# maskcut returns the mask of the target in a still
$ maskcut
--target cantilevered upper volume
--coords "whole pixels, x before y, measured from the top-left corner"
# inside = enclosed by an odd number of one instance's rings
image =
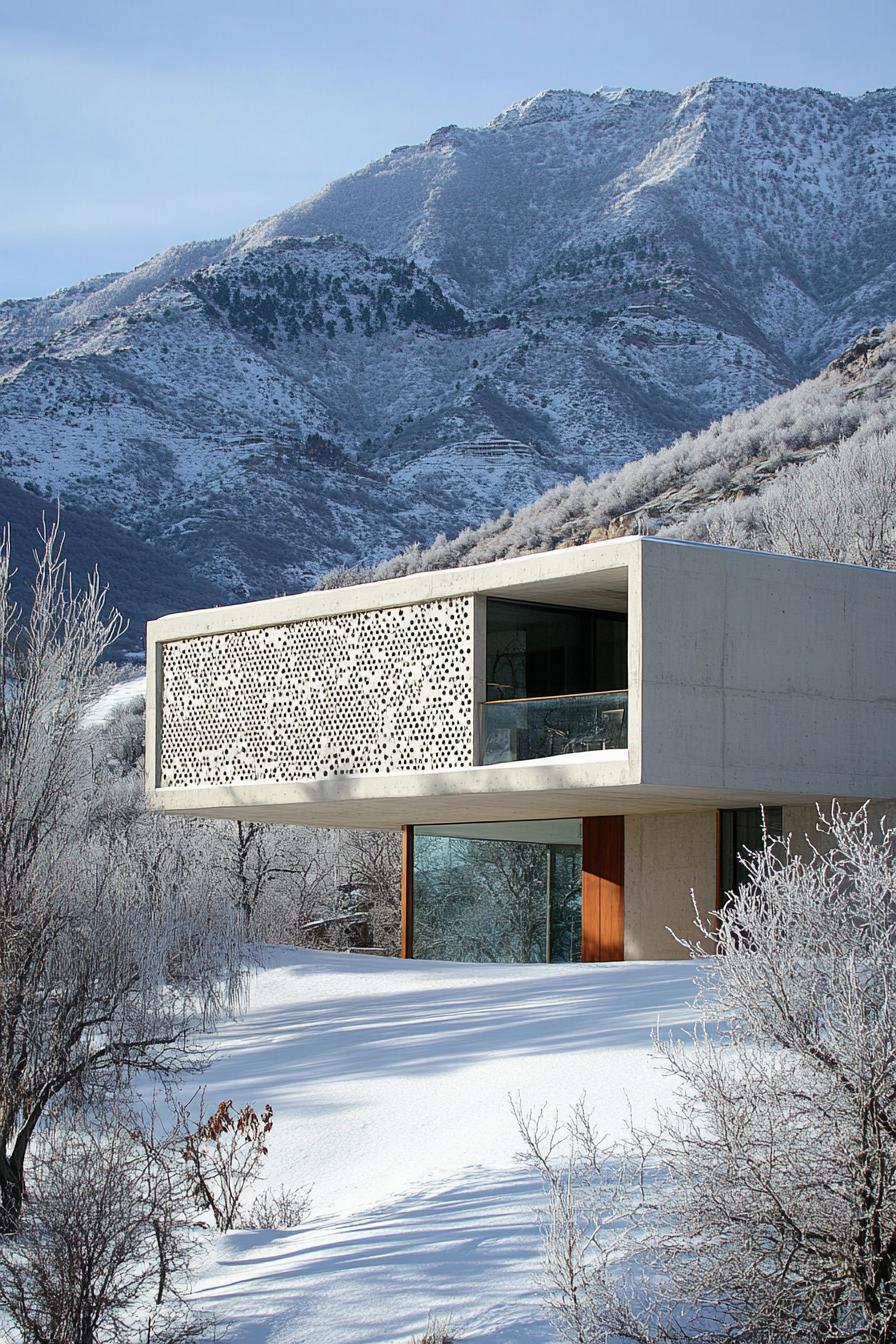
[[[654,538],[625,538],[477,566],[162,618],[148,627],[147,771],[153,805],[180,813],[357,828],[407,828],[406,952],[474,959],[555,959],[674,955],[666,925],[689,905],[691,887],[705,905],[736,884],[738,853],[754,835],[762,806],[776,827],[810,829],[815,800],[882,800],[896,797],[896,574]],[[547,885],[542,932],[510,935],[514,911],[496,918],[496,883],[530,890],[532,878],[509,878],[498,854],[535,867]],[[563,912],[550,908],[565,891]]]

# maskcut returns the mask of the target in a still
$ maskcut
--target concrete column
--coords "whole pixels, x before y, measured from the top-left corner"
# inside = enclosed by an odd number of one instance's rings
[[[632,815],[625,817],[625,959],[630,960],[681,959],[688,956],[668,930],[688,939],[696,935],[691,890],[702,913],[715,909],[717,898],[717,813],[713,810],[696,812]]]

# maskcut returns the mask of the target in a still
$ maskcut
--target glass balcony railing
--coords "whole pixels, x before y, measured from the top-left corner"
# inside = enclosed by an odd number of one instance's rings
[[[534,699],[495,700],[482,703],[482,763],[486,765],[584,752],[627,748],[627,691],[612,691]]]

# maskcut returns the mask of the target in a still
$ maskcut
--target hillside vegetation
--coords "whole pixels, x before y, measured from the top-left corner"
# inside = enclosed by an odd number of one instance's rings
[[[119,660],[143,655],[146,621],[175,610],[220,605],[229,599],[220,586],[191,572],[169,552],[139,538],[100,513],[68,505],[59,511],[59,521],[64,537],[67,568],[75,588],[82,588],[101,561],[101,581],[108,586],[109,603],[121,613],[127,626],[111,650],[111,656]],[[29,606],[36,569],[34,552],[43,522],[52,523],[57,514],[57,503],[19,486],[8,479],[0,478],[0,526],[9,526],[14,543],[15,565],[11,580],[12,599],[25,608]]]
[[[379,565],[335,571],[323,579],[324,587],[376,580],[422,571],[488,561],[623,535],[646,534],[753,547],[818,558],[887,566],[896,563],[896,326],[871,331],[816,377],[756,407],[726,416],[699,433],[683,435],[666,448],[591,480],[580,479],[547,492],[531,505],[425,547],[413,547]]]

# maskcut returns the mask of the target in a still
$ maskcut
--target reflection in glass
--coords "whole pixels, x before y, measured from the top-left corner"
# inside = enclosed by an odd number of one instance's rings
[[[625,613],[533,604],[490,598],[487,605],[486,634],[486,700],[499,700],[556,696],[623,689],[627,686],[627,618]]]
[[[488,765],[502,762],[542,758],[563,754],[627,748],[627,691],[535,699],[489,701],[482,704],[482,763]]]
[[[581,960],[582,895],[581,890],[581,846],[549,845],[549,921],[547,942],[550,962],[576,962]]]
[[[720,903],[724,909],[742,884],[750,880],[743,860],[747,854],[758,852],[764,848],[766,832],[770,838],[777,839],[783,837],[783,812],[780,805],[726,810],[720,811],[720,850],[719,854],[720,878]]]
[[[579,961],[581,953],[581,823],[574,820],[543,823],[510,823],[414,828],[412,951],[416,958],[477,962]]]

